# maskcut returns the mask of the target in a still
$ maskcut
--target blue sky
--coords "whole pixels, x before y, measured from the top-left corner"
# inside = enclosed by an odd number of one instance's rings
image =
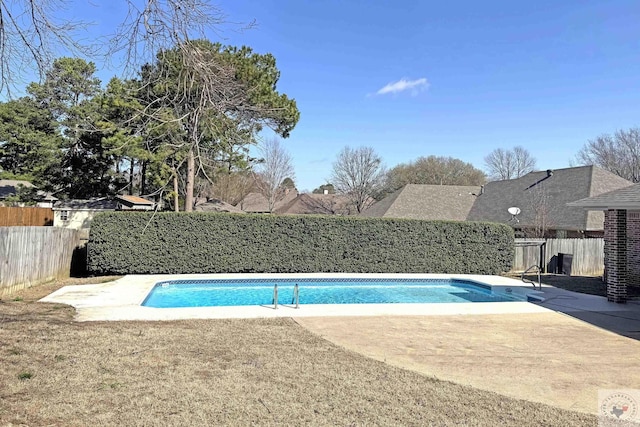
[[[640,3],[636,1],[483,1],[294,1],[259,0],[221,3],[231,20],[247,22],[255,17],[259,27],[241,34],[225,33],[229,44],[246,44],[261,52],[271,52],[276,57],[281,74],[279,89],[297,100],[302,118],[285,145],[293,155],[299,188],[312,190],[328,178],[335,155],[345,146],[372,146],[389,167],[427,155],[452,156],[482,168],[484,156],[494,149],[524,145],[537,159],[539,169],[568,167],[586,141],[601,134],[639,125],[640,53]],[[425,83],[404,91],[378,94],[386,85],[403,80]]]
[[[388,167],[427,155],[450,156],[483,168],[483,159],[492,149],[525,146],[537,160],[539,169],[569,167],[579,149],[589,140],[603,134],[640,125],[638,96],[640,84],[640,1],[475,1],[247,0],[224,0],[217,3],[232,22],[257,22],[255,30],[235,31],[233,25],[209,38],[226,44],[251,46],[258,53],[273,53],[282,75],[277,89],[296,99],[301,115],[300,122],[284,144],[293,157],[298,189],[311,190],[327,181],[333,160],[343,147],[371,146],[379,153]],[[91,18],[102,28],[112,26],[118,11],[111,6],[94,6]],[[102,71],[105,81],[118,70]]]

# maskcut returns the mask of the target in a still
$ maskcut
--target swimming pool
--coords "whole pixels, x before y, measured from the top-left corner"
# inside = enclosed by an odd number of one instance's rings
[[[159,282],[151,290],[141,305],[148,307],[163,308],[274,305],[274,288],[277,284],[278,305],[291,305],[296,303],[294,288],[298,285],[298,300],[300,305],[313,304],[358,304],[435,303],[504,302],[522,301],[521,299],[509,294],[500,294],[493,292],[491,286],[470,281],[457,279],[257,279],[235,280],[203,280],[174,280]]]

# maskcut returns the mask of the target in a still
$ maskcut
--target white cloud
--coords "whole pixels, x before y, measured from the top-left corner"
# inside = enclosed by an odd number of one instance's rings
[[[391,93],[394,94],[406,91],[411,91],[411,95],[414,96],[420,92],[425,90],[429,88],[429,83],[426,78],[421,78],[414,80],[410,80],[403,78],[398,81],[390,83],[380,89],[375,93],[378,95],[382,95]]]

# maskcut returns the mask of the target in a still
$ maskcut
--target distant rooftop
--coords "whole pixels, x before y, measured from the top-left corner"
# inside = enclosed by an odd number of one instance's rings
[[[14,180],[2,179],[0,182],[0,200],[17,194],[18,189],[21,185],[26,188],[32,188],[34,187],[32,183],[28,181],[22,180]],[[59,200],[51,194],[40,190],[37,193],[40,200],[49,201]]]
[[[603,230],[603,212],[588,212],[567,204],[587,197],[630,186],[632,183],[614,174],[595,166],[582,166],[552,170],[532,172],[516,179],[489,182],[485,185],[483,194],[477,198],[467,218],[469,220],[509,223],[513,220],[507,209],[517,206],[522,212],[518,215],[519,227],[535,225],[536,215],[545,214],[545,220],[551,228],[567,230]]]
[[[118,204],[117,201],[106,198],[97,198],[93,199],[79,199],[61,200],[55,203],[53,209],[56,210],[116,210]]]
[[[481,190],[481,186],[434,185],[417,184],[408,184],[372,206],[361,213],[359,216],[372,217],[402,218],[432,220],[456,220],[461,221],[465,220],[476,198]]]

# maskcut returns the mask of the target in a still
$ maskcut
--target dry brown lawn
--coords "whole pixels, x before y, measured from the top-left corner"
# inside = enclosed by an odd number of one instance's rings
[[[55,283],[26,291],[0,300],[0,426],[25,425],[33,426],[156,425],[321,425],[344,426],[397,425],[476,426],[570,426],[597,425],[596,417],[520,400],[436,379],[370,359],[332,344],[306,330],[290,319],[258,320],[199,320],[160,322],[107,322],[79,323],[73,321],[74,310],[66,306],[34,302],[62,284]]]

